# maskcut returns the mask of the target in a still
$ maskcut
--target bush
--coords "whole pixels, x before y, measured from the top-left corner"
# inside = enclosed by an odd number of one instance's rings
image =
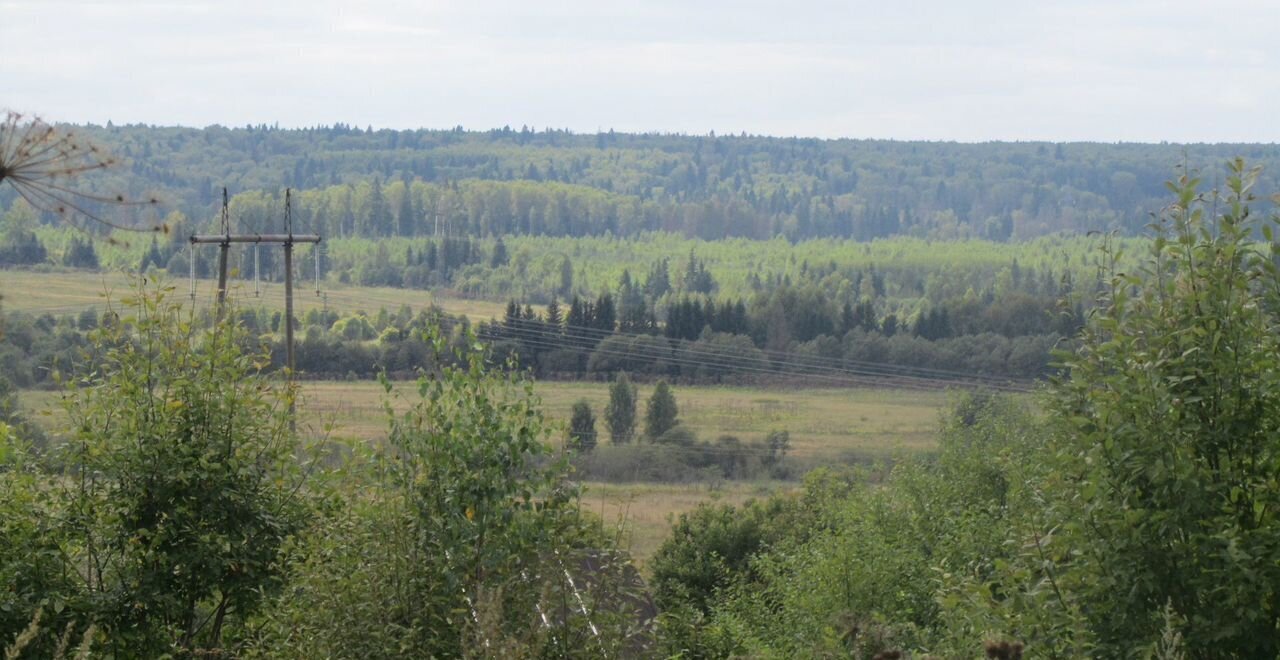
[[[659,380],[646,406],[645,427],[645,435],[651,441],[657,441],[664,434],[676,426],[678,411],[677,404],[669,386],[665,380]]]
[[[582,610],[562,610],[549,630],[537,613],[573,599],[564,574],[574,569],[575,548],[606,547],[578,510],[578,492],[568,480],[568,463],[550,449],[552,426],[545,419],[531,385],[510,374],[485,371],[486,356],[466,348],[457,358],[463,366],[442,366],[421,376],[411,397],[395,391],[384,377],[388,394],[389,446],[384,453],[361,454],[336,477],[333,508],[302,542],[293,563],[297,578],[287,599],[282,599],[260,648],[267,652],[295,657],[458,657],[477,648],[503,648],[509,642],[534,655],[551,648],[569,648],[588,655],[624,643],[625,633],[609,634],[605,605],[592,620],[602,637],[593,637]],[[436,351],[435,364],[448,364],[444,340],[431,333],[425,340]],[[594,609],[594,593],[580,585],[579,596]],[[408,405],[391,405],[402,396]]]
[[[684,452],[672,451],[668,448],[649,444],[600,446],[588,456],[578,457],[575,461],[577,472],[583,479],[615,483],[638,482],[693,482],[702,479],[702,474],[696,466],[690,464]]]
[[[279,559],[286,541],[306,517],[297,495],[302,476],[286,410],[294,394],[259,375],[265,356],[241,352],[242,331],[230,321],[207,330],[197,328],[189,311],[170,301],[166,292],[143,288],[126,305],[125,313],[93,332],[92,360],[100,369],[69,386],[63,401],[72,432],[59,458],[69,468],[57,487],[20,469],[3,470],[5,513],[0,571],[12,580],[0,633],[8,639],[29,620],[38,601],[49,603],[58,626],[72,620],[92,620],[103,628],[115,655],[130,657],[216,652],[282,583],[284,576]]]
[[[573,405],[568,437],[568,446],[578,451],[590,453],[597,445],[596,421],[589,404],[586,400],[580,400]]]
[[[1049,551],[1062,558],[1064,579],[1084,605],[1105,655],[1121,655],[1160,637],[1165,605],[1186,622],[1182,634],[1191,656],[1274,657],[1280,654],[1280,565],[1274,560],[1280,541],[1280,355],[1280,273],[1276,272],[1280,251],[1269,223],[1261,232],[1267,244],[1257,245],[1248,203],[1259,172],[1236,160],[1230,167],[1225,194],[1206,200],[1197,192],[1198,180],[1185,176],[1171,186],[1178,198],[1161,216],[1150,255],[1139,273],[1112,273],[1095,315],[1088,323],[1079,349],[1064,359],[1070,374],[1057,386],[1051,408],[1067,427],[1058,446],[1072,485],[1054,494],[1064,502],[1078,492],[1083,508],[1060,522],[1065,532]],[[1060,554],[1066,545],[1083,554],[1073,561]]]

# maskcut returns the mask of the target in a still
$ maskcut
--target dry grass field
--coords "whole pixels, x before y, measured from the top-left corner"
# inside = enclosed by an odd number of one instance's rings
[[[735,387],[674,386],[681,420],[693,428],[701,439],[708,440],[730,433],[745,441],[756,441],[773,428],[790,431],[794,456],[808,464],[886,458],[933,447],[938,417],[947,400],[947,393],[882,389],[772,389]],[[587,483],[583,506],[600,516],[607,529],[618,529],[624,547],[629,547],[640,564],[649,558],[669,532],[669,518],[709,500],[736,504],[775,491],[797,488],[794,482],[726,482],[717,484]],[[386,430],[382,388],[376,382],[305,381],[300,409],[304,428],[318,428],[331,420],[336,435],[377,442]],[[573,402],[585,398],[600,417],[608,397],[605,383],[541,382],[534,387],[550,417],[560,423],[567,421]],[[58,393],[27,391],[20,397],[24,406],[36,410],[56,408]],[[638,384],[642,412],[652,385]],[[59,413],[35,416],[56,428]],[[412,395],[411,383],[400,384],[407,397]],[[605,431],[602,420],[598,426],[603,438]]]
[[[612,484],[593,482],[587,484],[582,500],[583,508],[599,516],[606,530],[616,533],[622,547],[629,550],[641,568],[669,534],[674,516],[689,511],[706,502],[717,502],[736,505],[751,499],[767,497],[770,493],[788,491],[798,488],[798,484],[782,482],[726,482],[715,488],[702,484]]]
[[[825,460],[885,457],[932,448],[940,410],[947,404],[946,392],[870,388],[828,389],[777,389],[707,386],[674,386],[673,390],[680,409],[679,419],[707,441],[729,433],[745,441],[758,440],[771,430],[789,430],[793,456]],[[303,383],[303,414],[335,422],[340,435],[368,439],[380,438],[386,426],[381,385],[370,381],[317,381]],[[550,418],[567,423],[574,401],[587,400],[599,419],[608,400],[608,386],[604,383],[542,381],[534,388]],[[637,384],[640,416],[653,385]],[[602,420],[598,424],[602,437],[605,431]],[[413,389],[405,382],[406,393]]]
[[[114,300],[129,294],[131,285],[129,276],[122,273],[93,273],[85,271],[62,271],[42,272],[23,270],[0,270],[0,291],[5,309],[40,314],[46,313],[59,314],[77,313],[88,307],[102,305],[108,296]],[[317,295],[313,281],[304,276],[295,286],[295,306],[299,315],[313,308],[327,307],[343,313],[362,311],[373,313],[383,306],[393,311],[405,304],[416,311],[434,302],[451,314],[465,315],[475,321],[502,317],[505,307],[502,303],[437,295],[427,291],[376,287],[353,287],[322,282],[321,295]],[[255,298],[253,282],[233,278],[229,285],[230,296],[242,304],[284,309],[284,288],[282,283],[262,283]],[[197,280],[197,302],[209,305],[216,290],[216,282],[212,280]],[[188,295],[191,282],[185,276],[162,280],[179,295]]]

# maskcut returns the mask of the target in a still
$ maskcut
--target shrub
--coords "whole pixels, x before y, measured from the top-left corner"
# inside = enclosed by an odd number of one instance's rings
[[[568,446],[578,451],[590,453],[597,445],[596,421],[589,404],[586,400],[580,400],[573,405],[568,435]]]
[[[100,370],[69,386],[64,402],[72,433],[65,447],[66,501],[53,513],[60,524],[55,534],[68,574],[75,576],[76,606],[103,627],[116,654],[140,656],[221,648],[226,630],[256,615],[265,598],[281,585],[284,576],[279,560],[283,545],[305,517],[296,495],[302,476],[286,410],[294,394],[259,375],[266,356],[241,352],[242,331],[230,320],[205,331],[194,324],[190,311],[171,301],[166,290],[148,290],[143,284],[135,298],[125,300],[125,313],[92,333]]]
[[[645,435],[651,441],[657,441],[664,434],[676,426],[678,411],[677,404],[669,386],[665,380],[659,380],[646,406],[645,429]]]
[[[1080,557],[1072,561],[1060,554],[1069,585],[1075,580],[1105,654],[1126,654],[1160,636],[1164,606],[1185,619],[1184,641],[1191,656],[1275,657],[1280,651],[1280,565],[1273,560],[1280,541],[1280,354],[1280,273],[1276,272],[1280,250],[1269,224],[1260,228],[1265,244],[1253,244],[1255,228],[1248,205],[1259,171],[1237,160],[1231,164],[1224,194],[1205,198],[1197,192],[1198,180],[1185,175],[1171,186],[1178,198],[1160,217],[1149,257],[1139,273],[1109,272],[1107,287],[1075,353],[1064,357],[1069,373],[1056,388],[1051,409],[1068,424],[1059,447],[1072,484],[1060,499],[1078,493],[1084,505],[1079,519],[1059,521],[1065,531],[1059,544],[1071,544]]]
[[[609,389],[609,400],[605,412],[605,419],[610,435],[611,442],[616,444],[629,443],[634,436],[636,424],[636,392],[625,372],[619,374]]]
[[[456,359],[461,366],[448,366],[445,340],[430,331],[425,340],[437,354],[433,363],[443,365],[420,376],[414,396],[394,391],[386,377],[389,436],[386,451],[362,452],[335,477],[334,507],[303,539],[294,558],[295,588],[281,601],[260,647],[266,653],[298,657],[457,657],[479,648],[501,649],[510,642],[534,656],[550,648],[580,649],[573,654],[597,654],[624,642],[625,634],[609,634],[603,612],[590,620],[602,633],[595,637],[581,609],[593,607],[594,595],[581,585],[574,593],[564,575],[574,568],[575,547],[605,547],[578,509],[578,490],[567,480],[568,462],[551,450],[552,425],[547,422],[531,386],[512,373],[485,371],[486,357],[468,341]],[[550,626],[538,615],[580,597],[586,605],[561,612]]]

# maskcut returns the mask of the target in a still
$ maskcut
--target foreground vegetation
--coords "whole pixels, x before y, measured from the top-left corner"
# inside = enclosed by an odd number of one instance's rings
[[[671,651],[700,656],[872,656],[880,652],[913,649],[946,657],[972,656],[984,639],[992,658],[1025,652],[1035,657],[1274,657],[1280,580],[1272,557],[1280,531],[1274,482],[1280,451],[1276,444],[1277,416],[1276,312],[1280,307],[1276,245],[1252,246],[1248,199],[1255,174],[1236,162],[1222,197],[1202,202],[1193,179],[1182,178],[1140,272],[1115,271],[1077,352],[1062,355],[1068,374],[1050,389],[1042,416],[1008,400],[977,395],[957,408],[943,431],[938,459],[900,463],[883,487],[869,487],[854,473],[814,472],[799,499],[781,497],[739,508],[709,507],[683,517],[650,563]]]
[[[144,287],[136,299],[123,301],[120,316],[90,334],[103,371],[69,382],[64,407],[71,435],[40,453],[13,432],[26,422],[13,413],[3,428],[0,569],[11,588],[3,594],[3,635],[12,640],[34,620],[50,633],[27,638],[27,652],[46,656],[62,643],[58,635],[94,628],[88,643],[116,656],[202,655],[225,649],[242,655],[460,655],[464,649],[519,647],[576,648],[593,639],[592,655],[628,644],[636,603],[617,595],[626,583],[625,564],[600,526],[582,514],[565,458],[550,445],[551,431],[528,384],[485,372],[480,354],[469,350],[421,378],[412,394],[386,390],[403,405],[388,408],[386,446],[301,443],[290,429],[296,390],[274,384],[261,373],[265,355],[243,350],[243,327],[228,320],[205,331],[189,311]],[[326,469],[335,450],[347,456],[336,469]],[[554,627],[534,614],[557,611]],[[577,608],[555,610],[573,598]],[[428,339],[441,352],[448,342]]]

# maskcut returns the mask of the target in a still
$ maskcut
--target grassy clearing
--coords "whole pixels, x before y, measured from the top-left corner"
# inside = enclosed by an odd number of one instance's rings
[[[680,410],[679,419],[695,431],[702,440],[712,440],[721,435],[732,434],[744,441],[758,440],[771,430],[789,430],[793,456],[818,459],[877,458],[932,448],[940,410],[949,396],[945,393],[874,388],[818,389],[776,389],[718,386],[674,386],[673,390]],[[563,383],[539,383],[537,391],[551,417],[568,420],[573,402],[585,398],[600,418],[609,397],[606,383]],[[640,417],[653,385],[638,384]],[[598,429],[604,434],[603,420]]]
[[[711,440],[728,433],[747,441],[757,440],[772,429],[785,429],[791,433],[792,456],[819,462],[886,458],[933,448],[939,415],[949,396],[944,392],[883,389],[833,389],[777,390],[758,388],[704,386],[678,386],[673,388],[680,408],[680,420],[696,431],[700,439]],[[385,435],[386,423],[381,385],[371,381],[304,381],[300,408],[302,425],[318,428],[325,422],[333,422],[337,436],[375,441]],[[573,402],[585,398],[601,419],[608,395],[605,383],[539,382],[535,388],[548,415],[557,422],[567,422]],[[56,405],[57,392],[28,391],[22,394],[22,404],[35,411]],[[639,384],[640,415],[652,385]],[[602,418],[597,424],[604,443],[608,441]],[[400,384],[407,396],[413,396],[409,383]],[[54,426],[59,416],[56,410],[49,418]]]
[[[766,497],[771,493],[795,489],[797,484],[781,482],[727,482],[715,488],[700,484],[615,484],[587,482],[582,500],[583,508],[599,516],[606,530],[616,533],[622,548],[628,548],[641,566],[650,558],[669,534],[671,521],[678,515],[696,508],[700,504],[710,501],[728,504],[740,504],[750,499]]]
[[[116,300],[129,293],[130,276],[119,272],[98,273],[83,271],[44,272],[23,270],[0,270],[0,295],[4,296],[4,309],[39,314],[47,313],[58,314],[78,313],[88,307],[102,305],[108,296]],[[427,291],[376,287],[355,287],[322,282],[322,296],[316,296],[314,281],[304,277],[295,285],[295,312],[300,315],[311,309],[326,307],[345,313],[361,311],[373,313],[383,306],[393,311],[405,304],[416,311],[434,303],[452,314],[462,314],[476,321],[502,317],[506,307],[502,303],[453,297]],[[284,287],[282,283],[261,283],[259,295],[255,297],[253,282],[233,278],[229,287],[231,296],[242,304],[284,310]],[[215,280],[197,280],[197,302],[210,305],[216,290]],[[189,280],[183,276],[166,280],[180,295],[189,293]]]
[[[676,386],[674,390],[680,410],[679,419],[706,441],[729,433],[745,441],[758,440],[771,430],[784,429],[791,433],[792,456],[819,461],[885,458],[932,448],[939,414],[946,404],[947,392],[872,388],[844,389],[779,389],[709,386]],[[339,435],[371,440],[381,437],[386,427],[381,386],[371,381],[319,381],[303,383],[303,414],[315,420],[334,421]],[[534,390],[542,398],[544,410],[555,421],[567,423],[574,401],[587,400],[597,415],[602,442],[608,442],[602,416],[608,397],[607,383],[546,382],[538,382]],[[641,418],[653,385],[638,384]]]
[[[881,389],[841,389],[781,390],[735,387],[675,386],[681,419],[707,441],[723,434],[733,434],[745,441],[757,440],[771,429],[787,429],[791,434],[794,456],[808,464],[882,458],[933,448],[938,416],[946,401],[947,393]],[[795,488],[794,482],[728,482],[716,484],[588,483],[582,506],[600,516],[607,529],[618,530],[621,540],[642,565],[669,534],[669,518],[709,500],[735,504],[779,490]],[[320,381],[303,383],[302,420],[303,428],[320,428],[324,422],[333,421],[336,435],[376,441],[385,436],[386,423],[381,385],[368,381]],[[559,422],[567,421],[573,401],[587,399],[600,418],[608,396],[606,383],[539,382],[535,388],[549,417]],[[34,410],[56,408],[59,392],[26,391],[21,394],[22,405]],[[56,411],[36,418],[56,427],[61,416]],[[640,383],[641,411],[653,386]],[[413,395],[410,383],[400,383],[407,398]],[[602,442],[607,442],[601,420]]]

